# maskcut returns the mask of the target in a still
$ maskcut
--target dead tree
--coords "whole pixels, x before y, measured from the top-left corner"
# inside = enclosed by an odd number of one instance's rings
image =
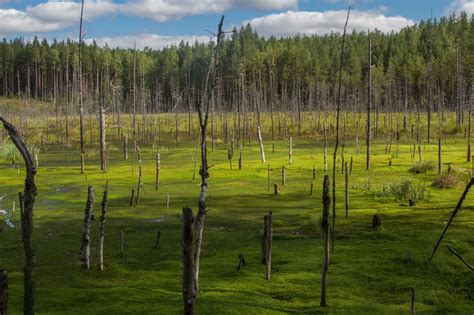
[[[80,122],[80,143],[81,165],[81,173],[84,173],[85,169],[85,151],[84,128],[84,115],[83,92],[83,86],[82,67],[82,63],[83,35],[83,20],[84,4],[84,0],[82,0],[81,5],[80,23],[79,34],[79,72],[78,76],[79,86],[79,100]]]
[[[345,162],[345,172],[344,170],[345,176],[345,214],[346,218],[348,217],[349,209],[349,190],[348,192],[349,186],[349,181],[348,162]]]
[[[102,105],[99,110],[100,134],[100,162],[102,172],[107,170],[106,159],[106,125],[105,114],[105,110]]]
[[[324,307],[327,306],[326,295],[326,277],[329,265],[329,239],[330,235],[329,230],[329,210],[330,206],[329,185],[329,176],[325,174],[323,185],[323,209],[321,226],[322,228],[324,240],[324,257],[322,273],[321,284],[321,297],[320,306]]]
[[[194,274],[195,270],[194,268],[193,247],[193,216],[191,208],[183,208],[182,213],[183,228],[182,233],[183,262],[183,292],[184,314],[190,315],[195,313],[195,301],[196,295],[194,282],[195,278]]]
[[[128,137],[126,134],[124,138],[124,143],[123,150],[124,160],[128,160]]]
[[[474,182],[474,177],[472,177],[468,184],[467,184],[465,189],[458,202],[455,209],[452,213],[451,216],[445,226],[439,238],[435,244],[432,250],[432,252],[429,258],[428,257],[428,261],[431,261],[435,254],[442,240],[454,218],[459,211],[460,211],[462,204]]]
[[[207,146],[206,141],[210,104],[216,83],[216,71],[219,57],[219,53],[223,35],[222,29],[224,21],[224,16],[222,16],[218,26],[217,41],[204,83],[204,88],[202,100],[198,105],[197,109],[201,134],[201,167],[200,171],[201,181],[201,190],[198,204],[199,208],[194,223],[195,236],[194,240],[195,244],[194,249],[194,291],[197,295],[199,291],[199,273],[201,249],[203,236],[204,225],[206,213],[206,198],[207,194],[209,173],[208,174],[207,153]]]
[[[36,169],[30,153],[27,147],[19,135],[15,127],[9,123],[1,116],[0,120],[15,146],[21,154],[25,162],[26,170],[25,187],[23,193],[20,193],[20,202],[21,216],[22,236],[25,256],[24,269],[24,304],[23,308],[24,314],[34,314],[35,298],[35,283],[33,277],[35,266],[35,255],[32,238],[33,226],[33,211],[35,199],[37,193],[36,186],[34,181],[36,173]]]
[[[336,211],[336,165],[337,155],[339,144],[339,122],[340,118],[341,96],[342,73],[344,57],[345,42],[347,25],[349,20],[350,13],[352,6],[349,6],[348,10],[345,24],[342,38],[341,55],[339,72],[338,85],[337,99],[336,106],[337,104],[336,115],[336,128],[335,145],[333,157],[332,184],[332,195],[333,199],[332,208],[332,251],[334,251],[335,241],[335,233]]]
[[[264,148],[262,133],[261,128],[261,116],[258,102],[256,102],[257,114],[257,133],[259,144],[261,157],[262,163],[266,163]]]
[[[101,215],[99,219],[100,223],[99,248],[99,270],[102,271],[104,270],[104,251],[103,253],[104,247],[105,232],[106,216],[107,212],[108,192],[108,182],[106,182],[101,205]]]
[[[471,137],[472,112],[472,105],[474,97],[474,83],[472,83],[471,86],[471,91],[469,107],[468,114],[468,121],[467,140],[467,161],[470,162],[471,160],[471,145],[472,139],[471,141],[472,135]]]
[[[81,260],[83,263],[83,267],[90,270],[90,240],[91,228],[92,214],[94,198],[94,190],[92,186],[88,186],[88,192],[86,206],[84,212],[83,234],[81,250],[82,255],[81,256]]]
[[[367,149],[366,158],[366,170],[369,171],[370,169],[370,165],[371,143],[371,114],[372,92],[372,80],[371,76],[372,60],[372,44],[370,34],[368,31],[368,89],[367,94],[368,92],[367,99],[368,97],[367,104],[367,119],[366,142]]]
[[[289,140],[289,165],[293,164],[292,163],[293,152],[292,147],[293,146],[292,143],[293,139],[292,141],[292,137],[290,137]]]
[[[264,216],[264,232],[262,248],[265,266],[265,279],[270,281],[271,277],[272,255],[272,238],[273,234],[272,217],[272,211],[270,211],[268,215]]]
[[[327,150],[328,142],[327,135],[327,131],[325,121],[323,124],[324,142],[324,172],[327,172]]]
[[[8,299],[8,275],[6,270],[2,269],[1,271],[0,269],[0,314],[2,315],[6,315],[7,313]]]
[[[156,154],[156,170],[155,187],[155,191],[158,191],[159,184],[160,170],[160,153]]]
[[[410,288],[410,315],[414,315],[416,314],[415,309],[415,290],[414,288]]]

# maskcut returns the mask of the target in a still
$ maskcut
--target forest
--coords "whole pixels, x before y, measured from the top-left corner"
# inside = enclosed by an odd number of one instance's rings
[[[340,313],[361,314],[408,313],[471,314],[474,308],[474,199],[472,195],[474,156],[471,150],[474,94],[474,17],[464,13],[420,21],[397,32],[349,31],[351,11],[349,7],[344,31],[321,35],[299,35],[287,37],[262,37],[249,25],[227,29],[224,14],[207,42],[181,43],[158,50],[99,47],[95,41],[84,41],[82,11],[77,40],[5,39],[0,43],[0,120],[4,127],[0,135],[0,314],[130,314],[237,314]]]

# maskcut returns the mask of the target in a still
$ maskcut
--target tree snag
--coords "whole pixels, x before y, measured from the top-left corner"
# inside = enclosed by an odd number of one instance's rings
[[[94,190],[92,186],[88,186],[88,192],[85,210],[84,211],[83,236],[81,250],[82,254],[81,256],[81,260],[83,263],[83,267],[90,270],[90,240],[91,228],[92,214],[94,198]]]
[[[329,229],[329,210],[330,206],[329,185],[329,176],[325,174],[323,185],[323,209],[321,226],[322,228],[324,240],[324,257],[322,273],[321,286],[321,297],[320,306],[324,307],[327,306],[326,295],[326,277],[329,265],[329,236],[330,238]]]
[[[101,215],[99,219],[100,223],[99,248],[99,270],[102,271],[104,270],[104,255],[103,251],[104,247],[105,232],[106,216],[107,212],[108,192],[108,182],[106,182],[101,205]]]
[[[8,133],[12,141],[21,154],[25,162],[26,170],[25,187],[23,193],[20,194],[22,237],[24,248],[25,259],[24,266],[24,304],[23,308],[24,314],[34,314],[35,298],[35,283],[33,277],[36,262],[32,238],[33,226],[33,210],[35,199],[37,192],[34,180],[36,173],[36,169],[30,153],[27,147],[19,135],[15,127],[4,119],[3,117],[0,117],[0,121],[2,122],[5,129]]]
[[[442,240],[454,218],[461,208],[462,204],[474,182],[474,177],[472,177],[468,184],[467,184],[465,189],[458,202],[455,209],[452,213],[451,216],[445,226],[439,238],[435,244],[432,250],[432,252],[429,258],[428,257],[428,261],[431,261],[435,254]]]
[[[196,295],[194,289],[195,289],[194,280],[195,280],[194,273],[193,243],[193,216],[191,208],[183,208],[182,213],[183,228],[182,233],[183,262],[183,292],[184,314],[190,315],[195,313],[195,299]]]

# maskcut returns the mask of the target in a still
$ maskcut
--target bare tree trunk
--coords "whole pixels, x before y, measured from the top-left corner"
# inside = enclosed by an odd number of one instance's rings
[[[107,170],[106,159],[106,127],[105,114],[105,110],[102,105],[99,110],[100,120],[100,158],[101,168],[102,172]]]
[[[468,141],[467,148],[467,161],[470,162],[471,160],[471,141],[472,143],[471,137],[472,131],[471,133],[472,115],[472,105],[474,97],[474,83],[471,83],[471,92],[470,99],[468,115],[469,114],[468,120],[467,143]]]
[[[156,156],[156,170],[155,187],[155,191],[158,191],[159,184],[160,168],[160,155],[159,152]]]
[[[80,143],[81,165],[81,173],[84,173],[85,169],[85,156],[84,123],[84,115],[83,92],[83,86],[82,67],[82,63],[83,29],[82,31],[83,25],[83,18],[84,4],[84,0],[82,0],[81,7],[80,25],[79,36],[79,79],[78,77],[79,83],[79,95],[80,117]]]
[[[323,233],[324,241],[324,257],[322,273],[321,284],[321,297],[320,306],[324,307],[327,306],[326,295],[326,277],[329,265],[329,239],[330,235],[329,230],[329,210],[330,206],[329,187],[329,176],[325,174],[323,185],[323,208],[322,221],[321,225]]]
[[[24,268],[24,304],[23,308],[24,314],[35,314],[35,283],[33,278],[36,261],[35,256],[32,238],[33,226],[33,210],[36,194],[37,194],[36,187],[34,180],[36,173],[36,169],[30,153],[27,147],[19,135],[15,127],[9,123],[2,117],[0,115],[0,120],[8,133],[12,141],[20,152],[25,162],[26,168],[26,175],[24,192],[19,194],[20,198],[22,237],[24,248],[25,259]]]
[[[372,59],[372,50],[371,46],[372,46],[370,34],[368,33],[369,40],[368,47],[369,51],[368,52],[368,92],[367,113],[367,130],[366,143],[367,147],[366,160],[366,170],[369,171],[370,169],[371,139],[371,114],[372,92],[372,85],[371,81],[372,81],[371,75]]]
[[[272,238],[273,234],[272,219],[272,212],[270,211],[268,215],[264,216],[264,242],[265,250],[264,254],[265,258],[265,277],[266,281],[271,279],[272,257]]]
[[[348,181],[349,175],[348,166],[348,162],[345,162],[345,167],[344,171],[345,175],[345,214],[346,218],[348,217],[349,209],[349,193],[348,189],[349,185],[349,179]]]
[[[182,236],[183,258],[183,294],[184,314],[190,315],[195,313],[195,300],[196,294],[194,290],[195,287],[194,282],[195,278],[194,273],[193,244],[193,216],[191,208],[183,208],[182,215],[183,227]]]
[[[125,135],[124,140],[123,155],[124,153],[124,160],[128,160],[128,137],[129,136]]]
[[[327,150],[328,142],[327,135],[327,131],[325,122],[323,123],[324,141],[324,172],[327,172]]]
[[[217,41],[212,59],[209,67],[204,85],[204,90],[202,102],[199,104],[198,109],[199,122],[201,131],[201,167],[200,171],[201,179],[201,190],[198,204],[199,208],[198,213],[195,219],[194,231],[195,235],[194,242],[195,242],[194,251],[194,291],[197,296],[199,290],[199,275],[201,248],[202,244],[205,216],[207,211],[206,206],[206,200],[208,185],[207,181],[209,177],[207,159],[207,150],[206,139],[209,114],[209,106],[212,96],[215,84],[216,71],[223,32],[222,31],[224,20],[224,16],[222,16],[218,26]]]
[[[108,182],[106,182],[105,188],[103,193],[103,197],[101,205],[101,215],[99,219],[100,223],[99,248],[99,270],[102,271],[104,270],[104,246],[105,232],[106,216],[107,212],[108,192]]]
[[[92,214],[94,198],[94,191],[93,187],[89,186],[88,189],[88,195],[87,199],[86,206],[84,213],[83,236],[81,250],[82,254],[81,259],[83,263],[84,268],[90,269],[90,240],[91,228]]]
[[[415,290],[414,288],[410,288],[410,315],[414,315],[416,314],[415,309]]]
[[[339,143],[339,125],[341,98],[342,71],[343,66],[346,31],[351,9],[351,5],[348,10],[342,39],[341,55],[339,73],[338,84],[337,101],[336,122],[336,126],[335,147],[333,156],[332,185],[332,195],[333,199],[332,210],[332,239],[331,248],[334,252],[335,242],[335,234],[336,212],[336,162]]]
[[[293,151],[292,147],[293,145],[292,141],[293,143],[292,137],[290,137],[289,140],[289,165],[293,164],[292,163]]]

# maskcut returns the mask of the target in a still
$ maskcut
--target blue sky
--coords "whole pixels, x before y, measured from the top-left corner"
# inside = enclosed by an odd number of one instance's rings
[[[354,8],[348,28],[363,30],[376,28],[385,31],[397,31],[420,20],[429,18],[432,10],[435,17],[462,11],[474,14],[474,0],[388,0],[384,1],[368,0],[85,0],[85,26],[86,40],[96,39],[101,45],[107,43],[112,46],[131,47],[135,42],[139,48],[146,46],[158,48],[177,42],[182,39],[190,41],[205,41],[209,36],[205,29],[214,29],[221,14],[226,14],[225,26],[229,28],[249,22],[261,35],[290,36],[298,33],[305,34],[323,34],[328,32],[341,30],[348,5],[352,4]],[[80,5],[79,0],[0,0],[0,36],[9,38],[21,36],[28,39],[36,35],[40,37],[64,39],[68,37],[76,39]]]

